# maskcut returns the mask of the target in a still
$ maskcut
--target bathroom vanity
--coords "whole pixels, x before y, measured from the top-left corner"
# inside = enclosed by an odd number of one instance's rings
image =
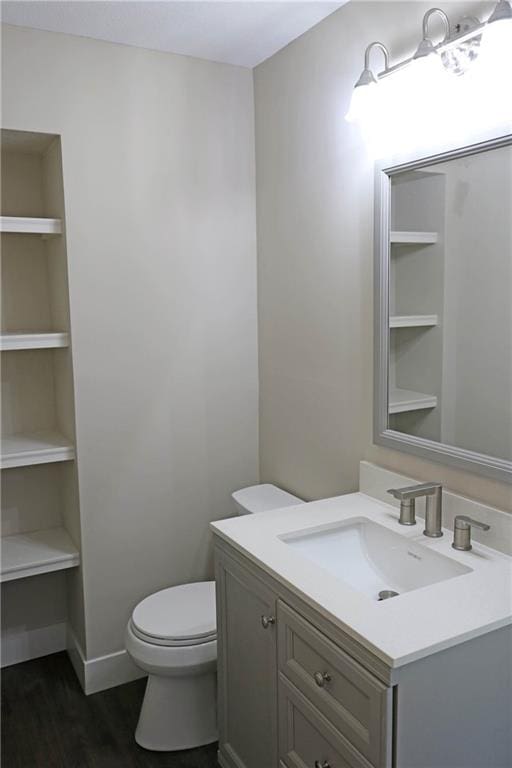
[[[219,706],[219,760],[223,768],[502,768],[512,764],[511,711],[511,557],[477,543],[470,553],[451,550],[452,532],[445,529],[443,538],[427,540],[422,535],[422,525],[399,530],[394,507],[359,493],[211,525],[215,536],[218,625]],[[379,602],[375,572],[404,589],[398,596]]]

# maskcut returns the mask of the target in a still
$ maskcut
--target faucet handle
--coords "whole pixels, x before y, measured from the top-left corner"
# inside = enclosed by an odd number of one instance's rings
[[[455,518],[455,526],[465,530],[468,527],[473,526],[485,531],[490,530],[490,525],[483,523],[465,515],[457,515]]]
[[[490,530],[490,525],[483,523],[465,515],[456,515],[454,522],[454,539],[452,545],[453,548],[460,551],[468,551],[472,549],[471,538],[471,527],[475,527],[485,531]]]
[[[394,488],[387,491],[389,493],[397,499],[402,500],[408,500],[435,494],[438,489],[442,487],[440,483],[435,483],[430,482],[426,483],[418,484],[401,488]]]

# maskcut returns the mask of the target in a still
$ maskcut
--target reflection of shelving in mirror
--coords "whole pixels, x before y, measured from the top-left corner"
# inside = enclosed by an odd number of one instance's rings
[[[389,326],[391,329],[398,328],[429,327],[433,327],[438,325],[438,315],[395,315],[389,317]]]
[[[432,395],[425,394],[409,390],[396,388],[389,391],[389,403],[388,408],[389,414],[394,414],[403,413],[411,411],[424,410],[437,407],[437,397]]]
[[[8,581],[79,566],[80,557],[76,547],[63,527],[54,528],[2,537],[1,548],[2,561],[0,581]]]
[[[379,221],[390,222],[388,231],[378,231],[378,318],[387,313],[382,324],[379,318],[377,351],[381,357],[377,371],[377,419],[379,443],[459,465],[508,482],[512,474],[512,457],[510,396],[512,375],[510,336],[512,306],[510,299],[511,250],[510,245],[510,164],[512,148],[508,138],[468,148],[467,152],[448,153],[427,159],[424,167],[417,163],[394,167],[381,178],[386,187],[389,181],[389,195],[383,195],[384,207],[377,208]],[[395,434],[389,439],[384,425]]]
[[[49,218],[42,218],[11,216],[0,216],[0,231],[4,233],[32,234],[47,235],[54,235],[61,234],[62,230],[61,219]]]
[[[438,240],[438,236],[437,232],[405,231],[394,230],[390,232],[390,243],[395,244],[411,245],[418,244],[435,244]]]
[[[0,335],[0,348],[4,351],[9,351],[69,347],[69,334],[66,332],[38,332],[16,331],[3,331]]]
[[[441,436],[440,423],[443,400],[442,387],[442,369],[444,314],[444,299],[445,187],[446,179],[443,173],[433,173],[414,170],[392,176],[389,243],[389,397],[387,409],[388,422],[395,431],[438,441]]]

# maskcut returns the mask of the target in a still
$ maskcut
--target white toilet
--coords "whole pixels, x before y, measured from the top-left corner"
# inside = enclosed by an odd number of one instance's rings
[[[169,751],[187,749],[217,741],[216,708],[216,661],[217,657],[216,626],[215,582],[209,581],[175,586],[160,591],[142,600],[135,608],[127,628],[125,638],[126,648],[136,665],[148,673],[148,681],[135,736],[137,743],[148,750]],[[269,483],[242,489],[232,494],[238,514],[251,514],[298,504],[303,501]]]

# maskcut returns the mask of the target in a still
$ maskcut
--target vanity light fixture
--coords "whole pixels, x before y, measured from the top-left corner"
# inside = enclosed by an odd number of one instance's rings
[[[512,71],[512,9],[511,0],[499,0],[486,23],[474,17],[467,17],[451,28],[447,14],[439,8],[432,8],[423,16],[423,37],[413,56],[390,66],[388,49],[380,42],[371,43],[366,49],[364,70],[354,87],[350,108],[346,116],[347,121],[363,124],[376,123],[386,113],[398,113],[402,119],[401,107],[406,101],[408,105],[408,118],[414,109],[418,110],[417,122],[424,120],[428,104],[434,96],[441,112],[444,105],[456,104],[457,95],[453,88],[453,82],[455,75],[463,75],[471,70],[478,60],[475,70],[480,71],[479,100],[492,100],[491,111],[503,112],[503,94],[497,92],[505,82],[510,88],[510,75]],[[372,72],[369,61],[371,50],[376,46],[384,53],[385,69],[377,75]],[[434,16],[441,18],[446,31],[441,42],[435,44],[429,32],[429,25]],[[397,92],[407,90],[407,99]],[[501,84],[499,89],[493,88],[494,81]],[[458,88],[459,102],[464,88]],[[386,88],[381,88],[382,80],[386,80]],[[391,87],[397,73],[396,83]]]
[[[354,87],[349,110],[346,116],[347,122],[354,122],[366,119],[369,115],[367,114],[373,109],[375,102],[375,94],[377,83],[377,79],[370,68],[370,55],[373,48],[377,48],[383,52],[385,67],[384,72],[386,72],[389,66],[389,51],[382,43],[375,41],[368,45],[365,52],[364,63],[364,68]]]

